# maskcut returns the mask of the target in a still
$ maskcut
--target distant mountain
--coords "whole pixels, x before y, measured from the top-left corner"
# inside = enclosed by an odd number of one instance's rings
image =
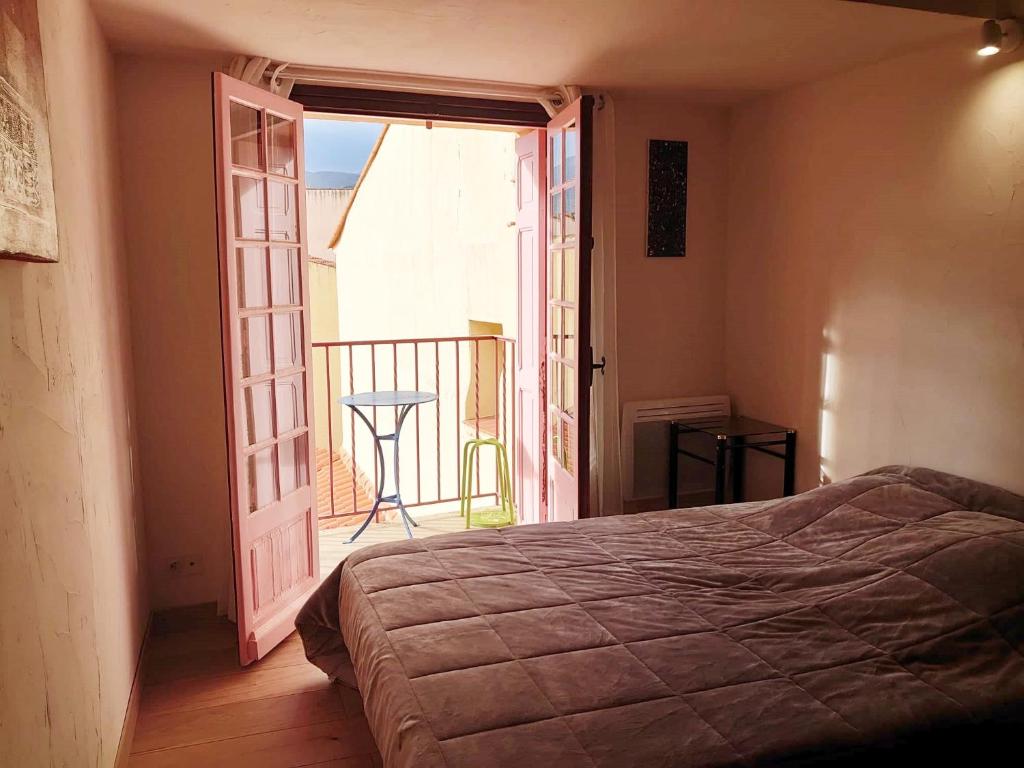
[[[352,189],[357,181],[359,177],[358,173],[340,171],[316,171],[306,173],[306,187],[309,189]]]

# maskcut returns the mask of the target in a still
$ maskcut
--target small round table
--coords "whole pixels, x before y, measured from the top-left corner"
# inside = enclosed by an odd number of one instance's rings
[[[338,402],[351,408],[367,426],[373,437],[376,452],[375,462],[379,456],[380,471],[375,500],[369,513],[358,529],[345,543],[352,543],[362,534],[374,517],[381,502],[394,503],[400,511],[401,518],[409,538],[414,538],[410,526],[419,526],[408,513],[401,499],[399,481],[399,438],[403,423],[409,412],[418,405],[435,401],[439,398],[435,393],[418,391],[378,391],[354,394],[340,398]],[[361,409],[366,408],[371,409],[377,407],[394,407],[398,409],[394,433],[383,435],[377,434],[373,423]],[[395,494],[387,496],[383,495],[385,480],[385,462],[382,444],[386,440],[393,441],[393,465]]]

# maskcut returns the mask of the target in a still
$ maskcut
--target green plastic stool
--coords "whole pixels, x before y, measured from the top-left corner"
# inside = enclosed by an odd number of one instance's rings
[[[465,517],[467,530],[472,526],[494,528],[515,524],[515,510],[513,502],[507,453],[504,444],[495,439],[469,439],[464,445],[460,494],[460,515]],[[497,480],[499,504],[472,510],[472,487],[473,461],[477,460],[480,447],[489,445],[495,447],[498,463],[498,475]]]

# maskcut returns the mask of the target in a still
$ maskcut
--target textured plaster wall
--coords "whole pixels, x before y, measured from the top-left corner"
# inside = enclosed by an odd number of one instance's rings
[[[222,363],[214,175],[211,78],[216,63],[190,63],[144,56],[118,55],[116,69],[126,242],[128,255],[141,468],[147,524],[147,562],[154,608],[219,601],[223,607],[229,602],[231,571],[229,496]],[[180,556],[197,557],[202,565],[196,574],[173,575],[167,562]]]
[[[111,766],[120,736],[147,615],[145,580],[139,554],[142,529],[134,460],[133,390],[118,185],[112,59],[86,0],[38,0],[48,96],[61,255],[59,265],[0,262],[0,765],[24,768],[39,766]]]
[[[727,384],[742,412],[798,427],[798,491],[892,462],[930,466],[1024,492],[1024,162],[1024,51],[983,60],[974,54],[974,36],[968,36],[743,106],[735,111],[731,149],[726,341]]]
[[[619,392],[621,402],[720,393],[724,385],[724,264],[726,231],[728,114],[724,108],[639,96],[616,97],[615,156],[616,217],[615,244],[618,333]],[[646,257],[647,148],[649,139],[686,140],[689,144],[687,212],[687,255],[683,258],[650,258]]]

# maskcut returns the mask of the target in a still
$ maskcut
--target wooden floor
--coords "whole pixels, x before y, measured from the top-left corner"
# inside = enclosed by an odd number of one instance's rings
[[[208,767],[285,768],[312,766],[319,768],[369,768],[382,765],[364,716],[358,692],[330,683],[325,675],[305,659],[298,636],[294,634],[264,659],[244,669],[238,667],[235,625],[215,616],[213,605],[164,613],[154,617],[144,658],[139,713],[128,765],[132,768]]]
[[[406,539],[407,535],[402,522],[393,522],[371,523],[357,541],[351,544],[344,543],[358,527],[321,529],[319,533],[320,561],[321,578],[325,577],[346,557],[353,552],[368,546],[384,542],[399,541]],[[466,530],[464,519],[456,511],[428,514],[411,513],[420,525],[412,529],[414,538],[422,538],[440,534]]]

